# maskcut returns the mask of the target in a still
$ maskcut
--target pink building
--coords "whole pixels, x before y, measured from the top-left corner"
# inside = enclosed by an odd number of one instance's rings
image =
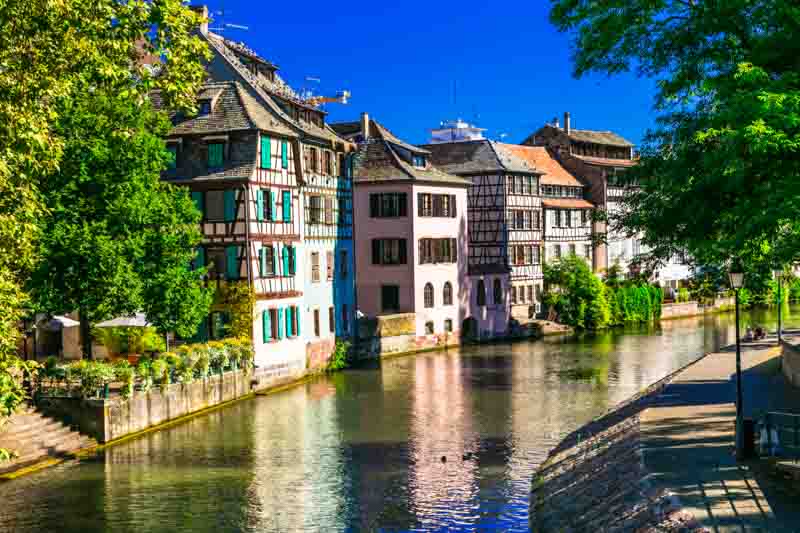
[[[430,164],[429,152],[401,141],[380,124],[363,114],[361,121],[331,125],[338,134],[359,144],[353,171],[354,196],[356,287],[357,309],[369,318],[413,313],[418,348],[436,345],[446,338],[448,344],[458,342],[462,322],[467,318],[470,300],[467,279],[467,188],[471,183],[466,179],[445,173]]]

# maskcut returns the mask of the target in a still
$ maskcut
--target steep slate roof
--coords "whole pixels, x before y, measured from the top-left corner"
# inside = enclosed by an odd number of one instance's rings
[[[507,145],[509,150],[535,168],[539,171],[543,173],[540,179],[540,184],[579,187],[585,186],[578,179],[567,171],[548,151],[546,147],[536,147],[517,145]]]
[[[353,174],[355,183],[379,183],[391,181],[406,181],[410,180],[434,183],[444,185],[467,186],[471,184],[471,180],[443,172],[428,161],[424,168],[415,167],[404,160],[397,152],[396,147],[401,147],[413,153],[423,155],[427,152],[405,142],[396,137],[376,121],[371,120],[371,136],[365,143],[361,143],[356,154]],[[353,130],[352,123],[343,123],[344,127],[333,123],[332,127],[338,131],[349,131],[351,135],[360,132],[360,122],[357,130]]]
[[[209,114],[187,117],[182,115],[170,114],[173,126],[169,134],[171,136],[195,134],[220,134],[230,131],[253,130],[261,130],[296,138],[297,134],[270,114],[237,83],[238,82],[209,82],[201,88],[197,100],[210,99],[213,104]],[[154,105],[158,110],[163,106],[160,91],[153,91],[150,96]]]
[[[346,137],[358,134],[361,130],[361,126],[360,121],[351,121],[349,122],[345,122],[331,123],[330,126],[337,134],[343,137]]]
[[[584,130],[570,129],[569,137],[575,141],[605,145],[625,147],[633,146],[633,144],[612,131],[604,131]]]
[[[486,140],[467,141],[424,145],[422,146],[430,152],[432,162],[446,172],[461,174],[496,173],[500,172],[515,172],[531,174],[539,174],[541,173],[515,154],[509,147],[513,145]]]
[[[346,142],[327,126],[320,127],[312,123],[294,119],[283,111],[273,97],[282,98],[319,113],[324,113],[304,100],[274,72],[275,82],[262,75],[255,75],[238,59],[237,52],[242,54],[244,45],[230,41],[212,32],[208,32],[204,37],[212,48],[244,79],[261,98],[270,111],[279,117],[286,123],[308,135],[324,141],[335,142]],[[261,59],[252,50],[246,49],[244,55]],[[266,64],[272,64],[262,59]]]
[[[595,208],[595,206],[587,200],[571,198],[542,198],[542,205],[545,207],[564,208],[581,209]]]
[[[631,167],[637,164],[637,160],[607,158],[588,156],[572,154],[572,156],[583,161],[588,164],[609,167]]]

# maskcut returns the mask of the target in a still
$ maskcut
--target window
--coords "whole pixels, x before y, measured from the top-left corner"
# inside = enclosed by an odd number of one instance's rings
[[[486,292],[484,280],[480,279],[477,283],[476,292],[476,301],[477,305],[482,307],[486,305]]]
[[[210,317],[211,327],[209,333],[209,338],[212,340],[219,340],[225,338],[228,334],[231,319],[229,313],[220,311],[210,313]]]
[[[455,238],[441,238],[437,239],[423,238],[418,241],[419,247],[419,264],[457,263],[457,244]]]
[[[339,256],[340,261],[339,262],[339,274],[341,279],[347,279],[349,272],[349,268],[348,255],[346,250],[341,250]]]
[[[432,283],[427,283],[424,287],[424,308],[434,308],[434,289]]]
[[[434,194],[426,193],[418,193],[418,216],[423,217],[455,218],[456,214],[456,208],[455,195]]]
[[[517,302],[517,287],[512,285],[511,290],[511,297],[510,295],[511,300],[511,304],[516,304]]]
[[[407,214],[407,193],[374,193],[370,195],[370,217],[375,218],[382,218],[405,217]]]
[[[223,167],[224,157],[224,143],[209,143],[208,146],[208,169],[217,169]]]
[[[425,156],[417,155],[416,155],[412,157],[413,167],[424,168],[426,164],[426,160]]]
[[[519,211],[514,211],[514,225],[513,227],[517,229],[523,229],[524,227],[524,211],[517,210]]]
[[[212,222],[217,221],[225,221],[224,198],[224,191],[209,191],[205,193],[205,220]]]
[[[449,333],[453,331],[452,320],[450,319],[445,319],[444,324],[444,331]]]
[[[259,271],[261,277],[275,276],[275,257],[274,248],[270,245],[262,245],[259,251]]]
[[[529,284],[527,294],[528,292],[528,301],[532,303],[533,301],[534,303],[534,286]]]
[[[342,330],[345,334],[349,332],[349,309],[348,304],[343,304],[342,307],[342,317],[341,315]]]
[[[536,295],[536,299],[539,301],[541,301],[542,293],[542,288],[540,285],[536,285],[535,288]]]
[[[167,169],[172,170],[176,169],[177,163],[177,145],[173,144],[167,145],[168,156]]]
[[[326,251],[326,279],[330,281],[334,278],[334,251]]]
[[[554,226],[559,227],[561,226],[561,211],[559,210],[554,210]]]
[[[323,173],[329,176],[333,175],[333,166],[332,153],[327,150],[323,152]]]
[[[638,240],[634,239],[632,242],[632,253],[634,257],[638,256],[640,253],[640,243]]]
[[[557,245],[553,245],[553,255],[554,259],[560,259],[561,257],[561,249],[560,245],[556,244]]]
[[[334,225],[334,199],[327,196],[324,200],[324,223],[327,225]]]
[[[533,214],[533,228],[536,229],[540,229],[541,225],[540,216],[540,212],[538,211],[534,211]]]
[[[453,303],[452,284],[448,281],[444,283],[443,292],[443,305],[452,305]]]
[[[260,189],[256,191],[256,217],[258,221],[269,221],[273,219],[273,192],[267,189]]]
[[[198,103],[198,116],[204,116],[210,114],[211,110],[211,100],[200,100]]]
[[[311,165],[307,167],[313,172],[319,172],[319,156],[317,148],[309,148],[307,155],[307,162]]]
[[[399,285],[381,285],[381,307],[383,312],[396,312],[400,310],[399,299]]]
[[[500,279],[496,278],[493,283],[493,300],[495,305],[503,304],[503,300],[502,285]]]
[[[539,247],[540,246],[533,246],[532,253],[533,257],[532,258],[532,264],[540,264],[541,255],[541,251]]]
[[[322,223],[323,212],[322,203],[322,197],[317,195],[313,195],[309,197],[309,223],[313,224],[317,224]]]
[[[584,257],[588,260],[592,259],[591,258],[592,247],[588,244],[584,244]]]
[[[584,210],[582,210],[581,213],[581,224],[582,226],[586,226],[588,222],[588,211]]]
[[[335,333],[335,309],[332,305],[329,308],[329,332],[331,333]]]
[[[319,309],[314,309],[313,313],[314,327],[314,335],[317,337],[321,336],[320,335],[320,314]]]
[[[433,335],[434,333],[434,325],[433,321],[429,321],[425,322],[425,334],[428,335]]]
[[[524,286],[520,286],[519,289],[519,297],[520,303],[525,303],[526,299],[526,287]]]
[[[372,264],[379,265],[398,265],[407,263],[406,244],[406,239],[372,239]]]
[[[209,272],[212,278],[223,278],[226,273],[226,256],[224,248],[209,248],[207,251],[207,266],[209,266]]]
[[[572,255],[576,255],[576,245],[574,244],[569,244],[569,253]]]
[[[311,252],[311,272],[312,282],[320,282],[320,267],[319,263],[320,257],[319,252]]]

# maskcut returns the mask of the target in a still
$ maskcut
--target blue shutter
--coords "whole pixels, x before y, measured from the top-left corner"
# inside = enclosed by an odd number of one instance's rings
[[[283,169],[288,169],[288,142],[285,140],[281,140],[281,160]]]
[[[261,168],[267,169],[271,169],[271,138],[262,136],[261,139]]]
[[[235,191],[231,190],[225,190],[224,193],[224,214],[225,222],[232,222],[235,220],[236,216],[235,195]]]
[[[290,251],[288,246],[284,245],[283,249],[282,262],[283,263],[282,267],[283,275],[286,276],[292,275],[289,268],[289,257]]]
[[[226,276],[228,280],[235,280],[239,278],[238,253],[238,246],[227,246],[226,249]]]
[[[261,188],[256,191],[256,217],[257,221],[263,221],[264,217],[264,192]]]
[[[296,336],[300,337],[301,328],[301,324],[300,326],[301,320],[298,306],[297,308],[295,305],[292,309],[294,314],[295,320]]]
[[[194,265],[194,269],[198,269],[203,267],[206,265],[205,254],[205,250],[203,246],[198,246],[196,250],[196,256]]]
[[[263,332],[262,334],[264,344],[271,340],[271,323],[269,310],[264,310],[262,313],[262,325]]]
[[[203,192],[192,192],[191,195],[193,201],[196,208],[201,214],[201,221],[204,217],[203,216],[204,211],[203,206]]]
[[[283,209],[283,222],[291,222],[292,218],[292,204],[291,191],[283,191],[282,195]]]
[[[277,312],[277,339],[282,339],[283,337],[283,309],[278,307]]]
[[[292,319],[291,308],[286,308],[285,313],[285,329],[287,338],[292,336]]]

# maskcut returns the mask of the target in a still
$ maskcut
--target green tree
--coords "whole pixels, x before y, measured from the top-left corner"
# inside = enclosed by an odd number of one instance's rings
[[[63,313],[79,309],[82,327],[88,334],[92,322],[144,310],[153,324],[161,331],[175,330],[184,335],[191,334],[208,310],[212,294],[202,286],[201,272],[191,271],[191,262],[202,237],[199,227],[199,214],[186,192],[160,180],[160,172],[166,167],[168,155],[162,139],[170,125],[164,114],[155,111],[147,98],[136,104],[126,97],[94,90],[66,101],[55,130],[65,143],[59,169],[41,182],[40,190],[48,205],[48,214],[42,217],[40,260],[30,279],[29,288],[38,308],[53,313]],[[91,356],[90,334],[84,336],[84,355]]]
[[[544,281],[547,291],[545,298],[545,303],[554,307],[558,314],[561,322],[578,328],[589,329],[601,329],[608,326],[610,318],[610,309],[606,296],[606,290],[604,284],[593,272],[585,260],[574,255],[570,255],[550,264],[544,264]]]
[[[137,101],[152,88],[160,88],[169,107],[191,109],[195,92],[206,75],[198,59],[205,53],[205,44],[190,33],[198,26],[199,18],[178,0],[156,0],[136,2],[65,0],[54,2],[47,0],[5,0],[0,3],[0,116],[0,309],[4,310],[0,322],[0,416],[12,411],[23,397],[18,377],[23,365],[16,356],[17,324],[29,303],[21,287],[37,261],[38,218],[46,211],[47,203],[42,199],[38,186],[42,179],[58,169],[63,143],[52,128],[59,118],[58,108],[63,99],[92,87],[113,87],[118,94]],[[135,60],[143,52],[162,60],[156,76]]]
[[[800,76],[797,59],[800,49],[800,6],[789,0],[733,0],[722,2],[698,2],[691,0],[599,0],[554,0],[551,18],[560,30],[574,34],[575,73],[599,72],[611,74],[630,70],[657,79],[659,90],[654,102],[661,115],[656,129],[648,134],[641,152],[640,164],[628,175],[640,185],[639,192],[630,196],[619,216],[612,216],[611,224],[642,233],[643,243],[652,249],[653,259],[662,260],[687,250],[700,264],[719,264],[736,256],[746,265],[768,262],[782,264],[798,259],[800,252],[800,220],[795,215],[800,207],[800,105]]]

